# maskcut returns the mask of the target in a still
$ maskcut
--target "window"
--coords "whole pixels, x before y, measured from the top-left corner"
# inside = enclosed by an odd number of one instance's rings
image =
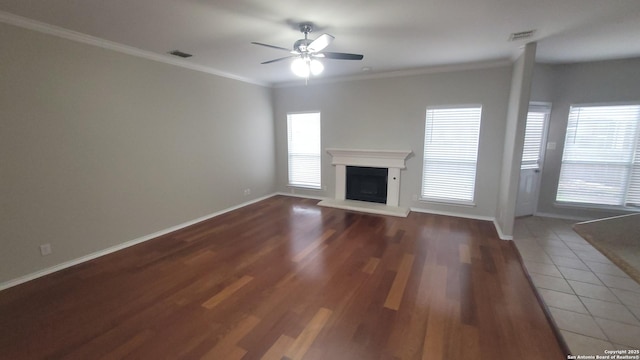
[[[545,127],[550,111],[550,107],[547,105],[530,105],[527,117],[523,151],[521,166],[521,170],[530,169],[535,170],[540,168],[542,149]]]
[[[321,189],[321,154],[320,131],[320,112],[314,113],[299,113],[287,115],[288,145],[288,161],[289,185],[317,189]]]
[[[640,206],[640,145],[638,140],[640,124],[640,105],[615,105],[611,106],[572,106],[570,110],[557,195],[556,200],[560,202],[617,206]]]
[[[426,113],[423,170],[421,198],[429,200],[458,203],[473,203],[475,188],[476,169],[482,106],[466,106],[453,108],[428,108]]]

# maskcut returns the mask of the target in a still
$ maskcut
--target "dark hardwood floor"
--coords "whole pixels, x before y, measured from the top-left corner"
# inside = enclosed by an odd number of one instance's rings
[[[161,359],[558,359],[566,358],[521,267],[514,245],[498,239],[491,222],[415,213],[406,218],[369,215],[315,206],[318,201],[277,196],[124,250],[0,292],[0,359],[98,359],[102,358]]]

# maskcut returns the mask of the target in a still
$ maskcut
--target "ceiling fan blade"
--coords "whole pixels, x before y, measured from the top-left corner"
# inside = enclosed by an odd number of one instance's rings
[[[360,54],[341,53],[333,52],[323,52],[318,54],[318,55],[322,54],[326,58],[330,59],[347,60],[362,60],[364,56]]]
[[[286,51],[291,52],[291,49],[289,49],[282,47],[272,45],[256,42],[251,42],[251,44],[253,44],[268,47],[272,48]]]
[[[267,64],[284,60],[295,57],[298,57],[294,55],[291,56],[288,56],[271,60],[260,63],[263,64]]]
[[[309,52],[318,52],[324,49],[325,48],[333,41],[334,37],[331,35],[325,33],[320,36],[308,45],[307,48]]]

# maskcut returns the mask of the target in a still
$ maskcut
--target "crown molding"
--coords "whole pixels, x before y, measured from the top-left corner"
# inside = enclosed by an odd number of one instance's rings
[[[222,71],[206,66],[194,64],[187,61],[160,54],[96,37],[24,17],[13,14],[8,12],[0,11],[0,22],[15,26],[74,41],[146,59],[218,76],[251,84],[267,87],[271,87],[271,84],[258,81]]]
[[[275,88],[282,88],[317,85],[324,84],[363,80],[389,78],[395,78],[419,75],[453,72],[495,68],[513,65],[513,59],[496,59],[496,60],[468,63],[443,65],[439,66],[430,66],[418,68],[382,72],[340,77],[328,78],[314,78],[306,85],[298,81],[279,83],[272,86]]]

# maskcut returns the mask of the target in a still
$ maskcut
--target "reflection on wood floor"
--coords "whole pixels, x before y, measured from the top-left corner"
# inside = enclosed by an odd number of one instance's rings
[[[415,213],[406,218],[371,215],[315,206],[318,201],[277,196],[150,241],[0,292],[0,357],[11,359],[63,358],[234,359],[561,359],[565,357],[521,267],[514,245],[498,239],[491,222]]]

